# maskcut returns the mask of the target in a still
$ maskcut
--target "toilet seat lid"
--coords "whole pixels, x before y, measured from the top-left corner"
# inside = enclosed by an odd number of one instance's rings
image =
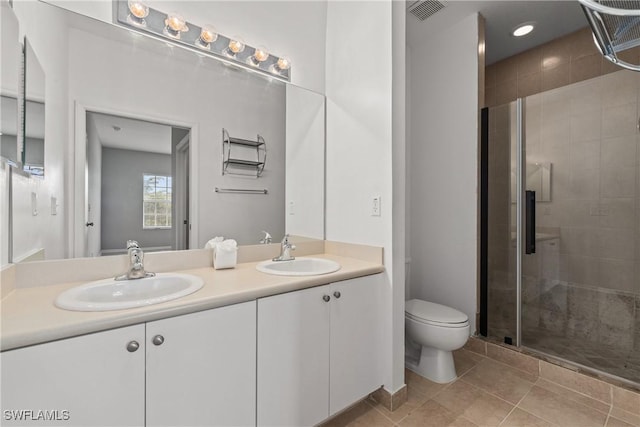
[[[427,322],[436,322],[442,324],[460,324],[468,321],[468,316],[465,314],[453,308],[439,304],[417,299],[412,299],[414,300],[407,301],[405,307],[405,313],[417,320],[421,320]]]

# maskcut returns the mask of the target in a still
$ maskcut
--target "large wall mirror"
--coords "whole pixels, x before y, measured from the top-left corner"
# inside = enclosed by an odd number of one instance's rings
[[[41,60],[49,82],[59,82],[54,99],[47,98],[47,132],[67,133],[69,142],[47,137],[46,150],[70,150],[63,166],[47,158],[45,183],[51,169],[69,174],[63,200],[50,201],[47,195],[42,215],[65,214],[66,240],[43,238],[44,258],[103,256],[125,252],[126,239],[135,239],[148,251],[199,248],[216,235],[236,239],[239,244],[258,244],[265,229],[277,242],[286,233],[320,239],[324,239],[324,96],[223,62],[163,41],[40,2],[27,2],[30,6],[15,5],[20,24],[36,48],[43,46],[53,49]],[[236,173],[222,173],[229,154],[223,144],[223,128],[233,139],[264,140],[268,154],[261,176],[241,166]],[[232,148],[234,157],[251,160],[252,151],[240,146]],[[36,20],[47,24],[49,31],[30,31]]]

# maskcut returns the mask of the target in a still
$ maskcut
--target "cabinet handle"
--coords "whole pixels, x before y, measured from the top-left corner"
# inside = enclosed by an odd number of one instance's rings
[[[329,302],[330,301],[330,297],[329,295],[325,295],[324,294],[323,299],[325,302]]]
[[[335,291],[334,294],[333,294],[336,299],[340,298],[341,297],[341,293],[339,291]]]
[[[163,344],[164,342],[164,337],[161,335],[155,335],[152,339],[152,343],[157,346],[159,346]]]
[[[138,342],[134,340],[135,341],[131,341],[127,344],[126,349],[130,352],[134,352],[138,350],[140,345],[139,344]]]

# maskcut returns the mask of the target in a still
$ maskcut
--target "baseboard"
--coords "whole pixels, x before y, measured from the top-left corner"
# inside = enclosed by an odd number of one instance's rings
[[[406,402],[408,397],[406,384],[399,390],[392,394],[383,387],[380,388],[371,394],[370,397],[375,401],[383,406],[388,410],[392,412],[396,410],[402,406]]]

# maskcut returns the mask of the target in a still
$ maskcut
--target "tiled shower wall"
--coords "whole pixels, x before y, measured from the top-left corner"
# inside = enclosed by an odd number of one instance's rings
[[[568,35],[554,40],[545,44],[487,66],[485,72],[485,106],[490,107],[507,103],[515,100],[519,97],[523,97],[565,86],[620,70],[620,68],[604,58],[598,51],[593,41],[590,29],[584,28]],[[636,48],[622,53],[621,58],[633,63],[640,63],[640,49]]]
[[[638,371],[633,379],[640,381],[640,358],[631,353],[640,351],[640,186],[637,122],[640,75],[613,66],[596,51],[589,30],[582,30],[540,47],[487,67],[487,105],[499,105],[490,112],[489,243],[489,327],[494,336],[515,335],[515,246],[512,240],[515,207],[510,200],[513,131],[510,119],[513,113],[505,103],[526,95],[527,162],[548,162],[552,163],[551,182],[551,202],[537,204],[537,232],[545,234],[544,239],[537,242],[538,254],[524,258],[523,315],[524,344],[533,347],[551,345],[540,338],[557,336],[566,348],[556,351],[559,355],[600,369],[598,349],[610,350],[621,359],[612,364],[611,373],[624,376],[626,371],[612,368],[625,365]],[[637,51],[626,55],[628,60],[639,60]],[[577,349],[571,354],[562,354],[572,348]],[[591,352],[593,361],[583,354]],[[593,349],[584,350],[589,343]]]

